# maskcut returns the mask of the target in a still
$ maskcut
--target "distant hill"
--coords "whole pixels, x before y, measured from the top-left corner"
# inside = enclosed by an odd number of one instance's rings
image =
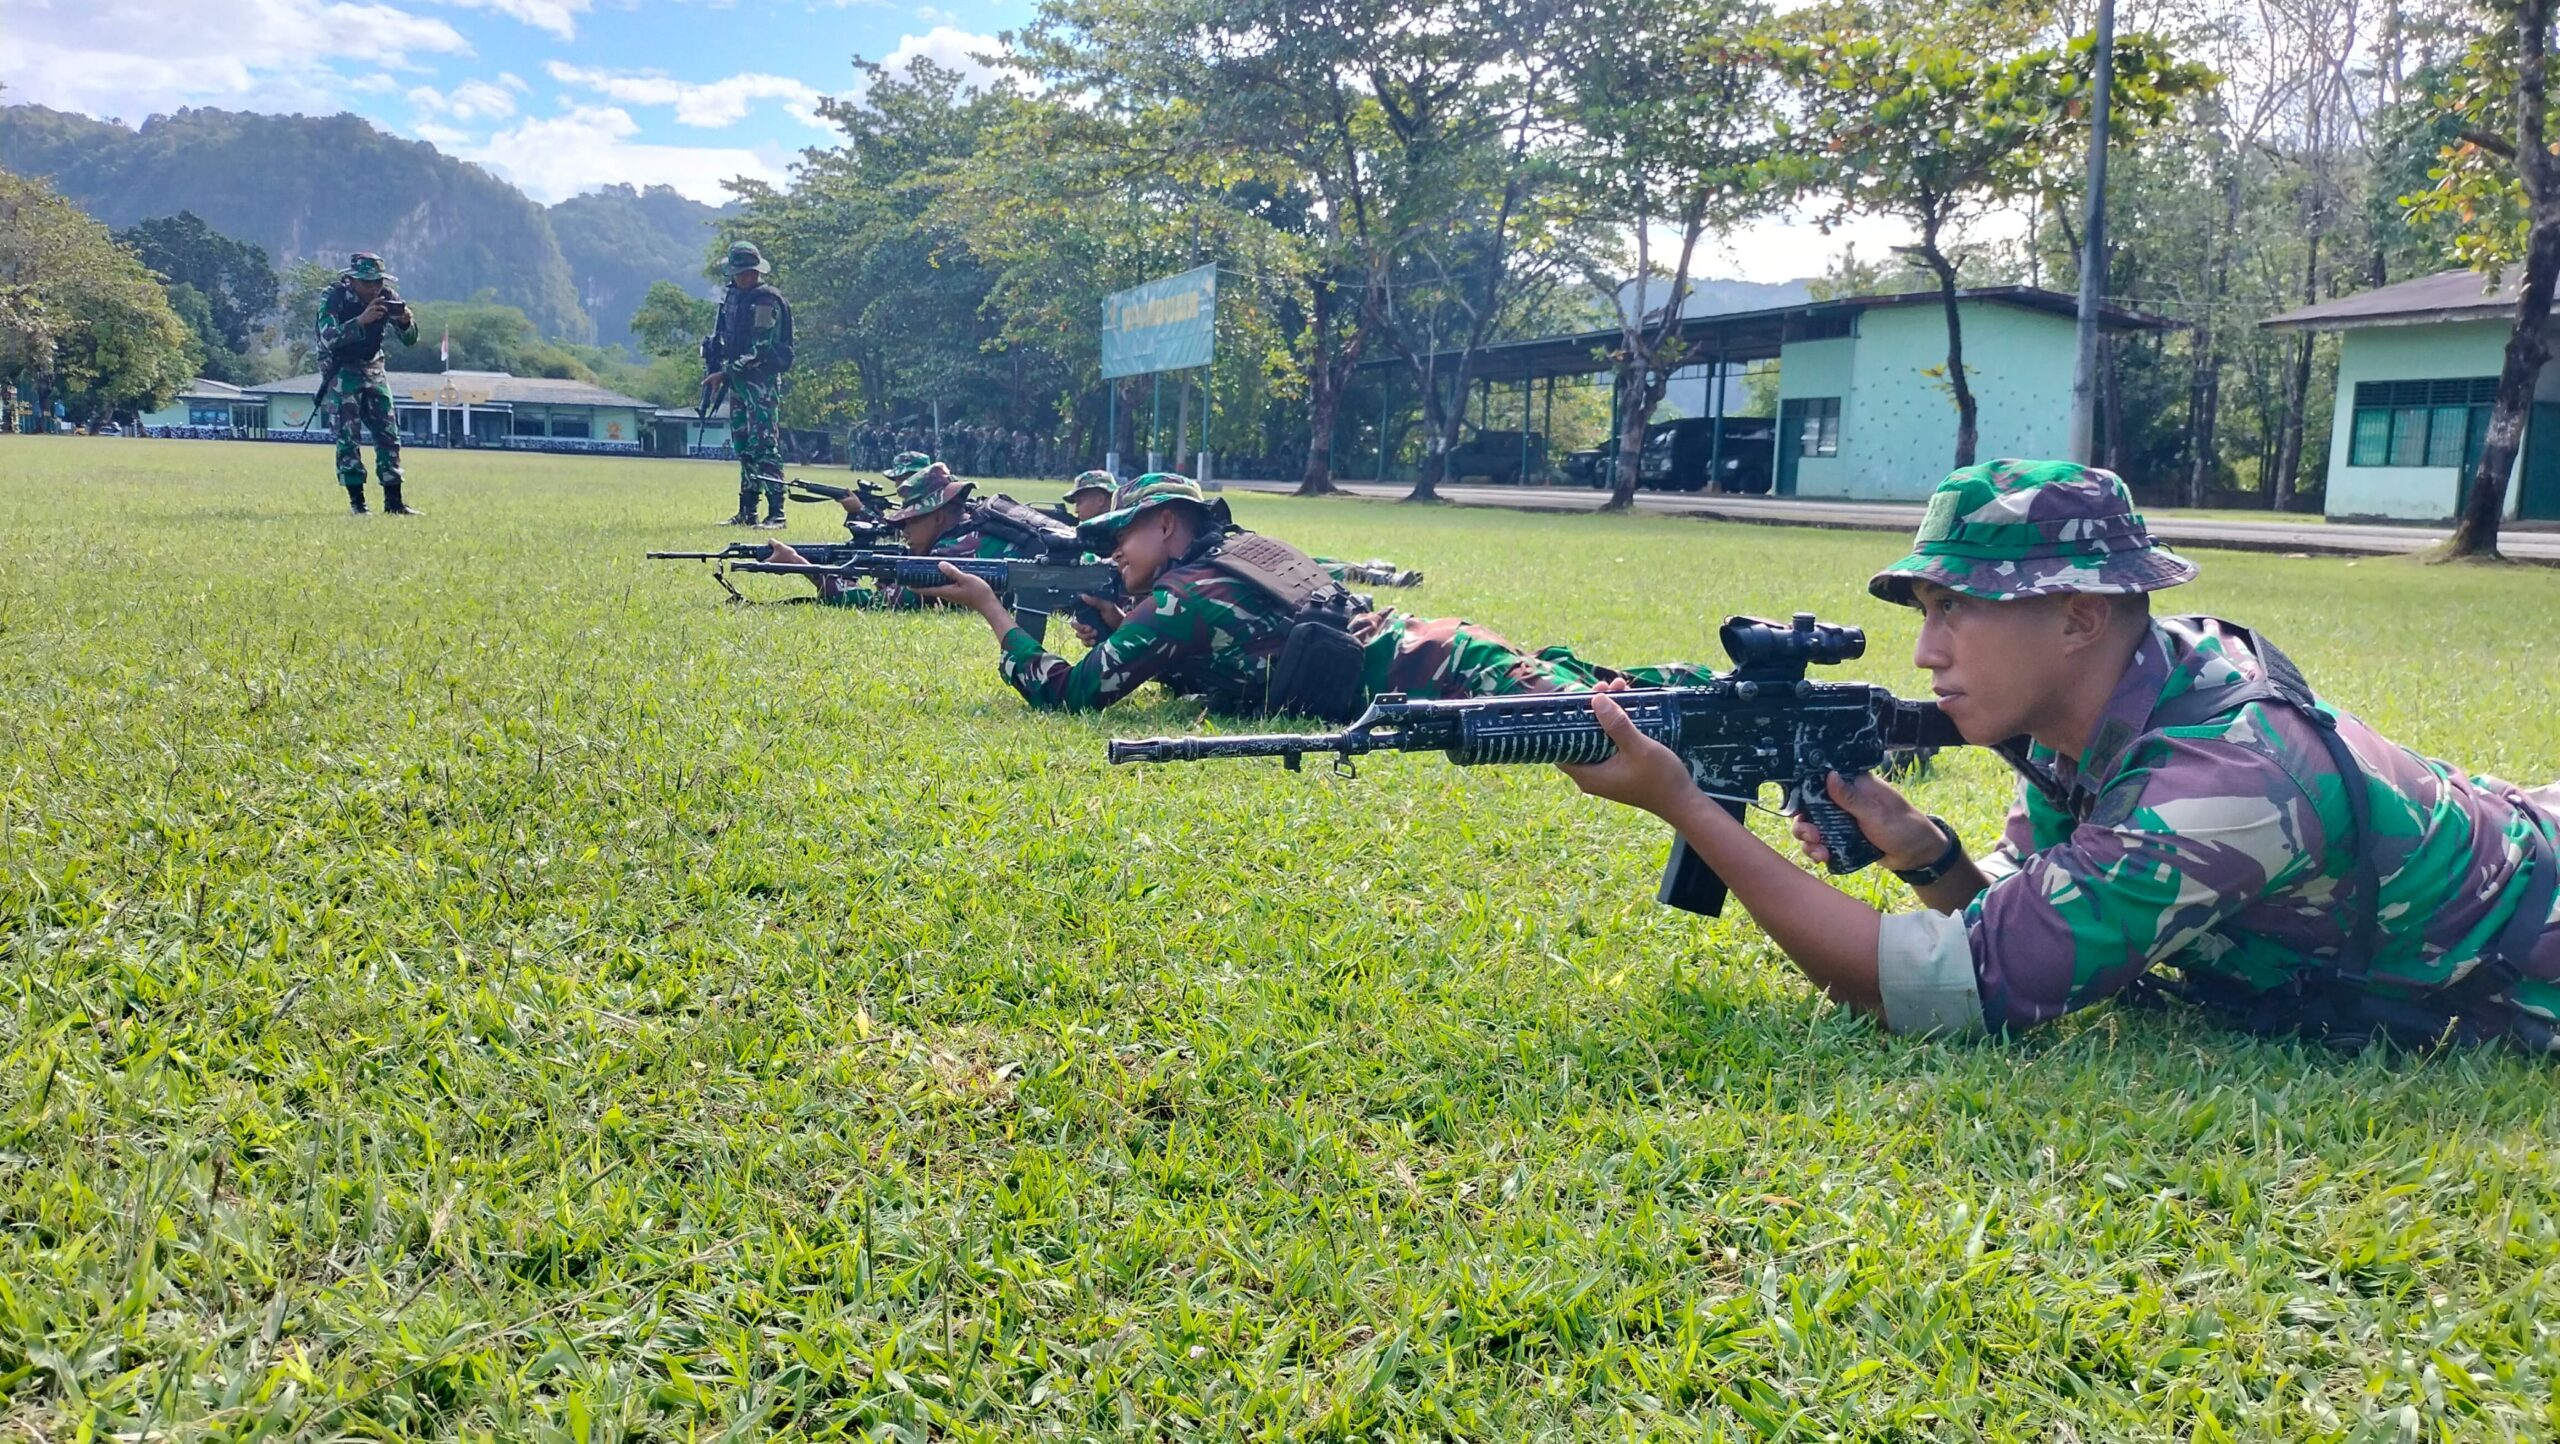
[[[221,233],[264,246],[281,269],[308,258],[338,264],[353,250],[378,250],[400,276],[402,293],[421,300],[467,300],[484,290],[525,312],[548,338],[624,342],[630,315],[653,280],[672,279],[694,294],[709,294],[701,267],[721,212],[664,187],[609,186],[545,210],[504,180],[421,142],[395,137],[352,114],[318,117],[191,109],[149,119],[137,130],[38,105],[0,106],[0,168],[46,177],[74,203],[113,228],[190,209]]]
[[[562,201],[548,210],[549,220],[587,313],[595,320],[598,340],[610,344],[628,339],[628,321],[652,283],[671,279],[693,295],[708,296],[717,288],[703,276],[703,265],[720,225],[737,207],[714,207],[692,200],[666,185],[640,189],[618,183]]]

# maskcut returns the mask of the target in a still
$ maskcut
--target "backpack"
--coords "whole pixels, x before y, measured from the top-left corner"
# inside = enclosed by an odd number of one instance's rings
[[[1368,599],[1348,591],[1309,555],[1276,539],[1241,530],[1227,533],[1201,561],[1290,609],[1293,623],[1281,651],[1270,666],[1264,710],[1344,723],[1354,720],[1366,706],[1365,648],[1349,631],[1350,619],[1372,609]]]

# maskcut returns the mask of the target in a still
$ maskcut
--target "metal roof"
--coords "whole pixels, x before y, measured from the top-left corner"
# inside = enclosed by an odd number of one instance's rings
[[[2450,270],[2283,313],[2259,323],[2269,330],[2335,330],[2510,318],[2514,313],[2521,289],[2521,269],[2509,268],[2500,285],[2492,288],[2481,273],[2468,269]]]
[[[570,379],[517,377],[508,373],[479,371],[407,372],[393,370],[387,374],[395,398],[418,403],[429,402],[448,384],[475,404],[532,404],[627,408],[654,411],[656,404],[616,393],[587,382]],[[314,372],[249,388],[253,394],[309,395],[319,386],[319,373]]]
[[[1844,297],[1780,307],[1691,316],[1681,321],[1680,332],[1693,361],[1744,362],[1774,358],[1788,342],[1847,336],[1858,312],[1896,307],[1943,304],[1940,293],[1929,291]],[[1478,349],[1468,370],[1472,380],[1513,381],[1588,374],[1609,369],[1607,357],[1621,342],[1615,327],[1572,334],[1495,343]],[[1961,289],[1958,302],[2003,305],[2068,317],[2076,316],[2075,296],[2035,287],[2010,285]],[[2183,323],[2111,305],[2101,310],[2101,329],[2117,332],[2174,330]],[[1426,358],[1427,364],[1456,366],[1459,353],[1450,350]],[[1397,357],[1365,360],[1358,369],[1411,364]]]

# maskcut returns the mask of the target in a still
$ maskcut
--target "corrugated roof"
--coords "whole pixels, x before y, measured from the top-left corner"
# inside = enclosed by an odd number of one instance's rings
[[[2508,268],[2499,286],[2491,289],[2478,271],[2459,268],[2286,312],[2259,323],[2271,330],[2333,330],[2512,317],[2521,291],[2521,268]]]
[[[571,379],[515,377],[507,373],[454,371],[441,373],[391,371],[388,378],[396,398],[422,402],[447,383],[475,398],[485,394],[489,402],[500,404],[576,405],[656,410],[653,403],[615,393],[590,383]],[[319,373],[314,372],[249,388],[253,394],[310,394],[319,386]]]

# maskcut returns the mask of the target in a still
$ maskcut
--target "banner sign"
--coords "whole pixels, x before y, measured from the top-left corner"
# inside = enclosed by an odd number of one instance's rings
[[[1106,379],[1195,368],[1209,364],[1213,353],[1217,266],[1213,263],[1109,295],[1105,301],[1101,339],[1101,376]]]

